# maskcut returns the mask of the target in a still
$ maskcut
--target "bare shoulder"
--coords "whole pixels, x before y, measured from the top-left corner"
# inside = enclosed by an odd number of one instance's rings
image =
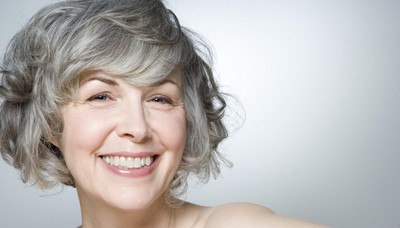
[[[232,203],[214,207],[208,208],[204,210],[202,214],[204,223],[204,227],[209,227],[211,228],[216,227],[220,228],[227,227],[273,227],[313,227],[318,228],[327,227],[321,225],[280,216],[276,215],[274,212],[269,209],[259,205],[248,203]]]

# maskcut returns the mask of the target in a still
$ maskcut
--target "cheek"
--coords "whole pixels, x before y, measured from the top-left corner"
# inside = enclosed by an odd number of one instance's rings
[[[101,135],[105,134],[106,122],[105,124],[104,119],[100,120],[101,115],[93,115],[87,112],[77,112],[73,113],[67,113],[64,116],[64,129],[62,135],[61,145],[61,149],[66,159],[71,158],[75,160],[79,158],[73,155],[77,154],[81,156],[89,155],[95,152],[96,148],[100,147],[101,142],[104,137]]]
[[[166,148],[177,152],[183,152],[186,142],[186,125],[185,112],[182,110],[172,113],[168,113],[168,115],[161,115],[156,117],[156,123],[152,127],[157,133]]]

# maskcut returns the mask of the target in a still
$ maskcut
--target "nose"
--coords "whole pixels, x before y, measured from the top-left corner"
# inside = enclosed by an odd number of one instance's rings
[[[151,130],[148,123],[146,116],[146,111],[141,103],[138,102],[134,104],[125,104],[123,108],[119,112],[118,116],[120,116],[118,123],[117,129],[116,130],[117,134],[121,137],[127,138],[133,142],[138,143],[144,142],[151,138]]]

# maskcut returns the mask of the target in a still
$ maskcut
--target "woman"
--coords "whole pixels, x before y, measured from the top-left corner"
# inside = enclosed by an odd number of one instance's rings
[[[49,188],[59,183],[76,187],[81,207],[82,227],[265,227],[281,225],[306,226],[318,226],[312,224],[280,217],[263,207],[250,204],[238,203],[212,207],[205,207],[181,201],[177,197],[186,191],[188,174],[193,173],[205,181],[212,175],[218,175],[220,162],[230,164],[218,151],[218,144],[228,136],[222,120],[226,103],[214,80],[210,65],[204,60],[208,57],[206,46],[190,31],[180,26],[176,16],[157,0],[136,1],[128,0],[73,0],[55,3],[40,10],[24,28],[14,37],[9,46],[2,65],[1,98],[0,144],[2,157],[20,171],[23,182],[31,181],[41,188]]]

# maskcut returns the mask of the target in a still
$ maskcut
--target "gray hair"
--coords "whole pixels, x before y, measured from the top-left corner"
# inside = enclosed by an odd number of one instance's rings
[[[183,157],[179,169],[170,186],[170,195],[174,197],[185,192],[188,184],[187,180],[190,173],[196,174],[200,180],[206,182],[211,175],[217,176],[220,171],[220,160],[229,166],[230,162],[218,151],[218,144],[228,136],[227,130],[222,120],[226,105],[224,97],[215,80],[212,72],[209,49],[197,35],[180,25],[175,15],[158,0],[72,0],[58,2],[41,9],[20,32],[15,35],[8,46],[1,68],[0,102],[0,152],[4,159],[20,171],[23,182],[31,181],[41,188],[50,188],[61,182],[67,185],[74,185],[74,181],[58,148],[51,144],[50,139],[59,138],[63,128],[60,107],[75,99],[81,74],[90,71],[101,71],[123,77],[133,83],[145,85],[154,84],[163,80],[174,68],[179,67],[182,72],[183,96],[187,125],[187,141]]]

